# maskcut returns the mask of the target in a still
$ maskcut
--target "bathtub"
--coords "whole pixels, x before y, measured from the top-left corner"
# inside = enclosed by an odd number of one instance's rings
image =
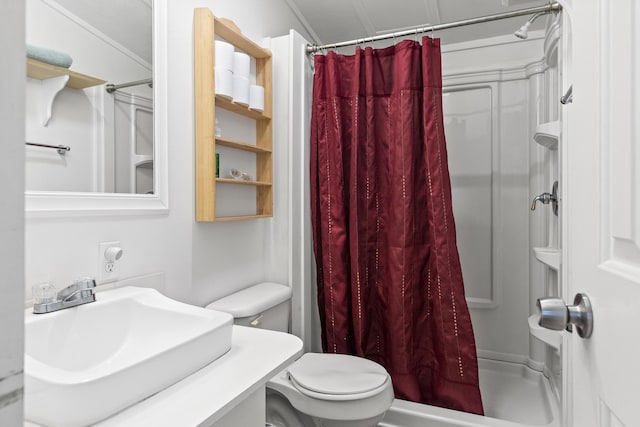
[[[481,392],[486,416],[482,416],[396,399],[378,427],[560,427],[560,415],[558,403],[545,376],[541,373],[521,364],[497,361],[486,359],[479,359],[479,372]]]

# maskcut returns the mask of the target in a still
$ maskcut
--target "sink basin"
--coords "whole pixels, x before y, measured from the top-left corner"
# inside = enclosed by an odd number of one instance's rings
[[[25,315],[25,418],[29,421],[49,426],[80,426],[95,423],[175,383],[223,355],[231,346],[232,317],[228,314],[188,305],[168,298],[153,289],[125,287],[97,293],[95,302],[47,314],[33,314],[29,308]]]

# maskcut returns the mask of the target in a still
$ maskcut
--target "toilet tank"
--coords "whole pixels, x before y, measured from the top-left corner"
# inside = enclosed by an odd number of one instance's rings
[[[234,324],[284,332],[288,332],[291,293],[291,288],[285,285],[271,282],[263,282],[241,290],[213,302],[206,306],[206,308],[229,313],[234,317]]]

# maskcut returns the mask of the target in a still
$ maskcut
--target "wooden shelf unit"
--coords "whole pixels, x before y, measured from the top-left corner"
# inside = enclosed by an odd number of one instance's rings
[[[196,198],[196,220],[200,222],[227,221],[273,217],[272,160],[272,71],[271,52],[255,43],[246,37],[231,23],[223,19],[216,18],[208,8],[195,8],[194,13],[194,82],[195,122],[195,176]],[[263,86],[265,94],[264,111],[260,112],[215,95],[215,63],[214,40],[215,34],[254,58],[256,62],[256,84]],[[256,186],[256,215],[222,217],[216,217],[216,183],[250,185]],[[215,177],[216,163],[215,158],[216,144],[256,154],[256,181],[245,181],[231,180]],[[256,145],[249,144],[222,137],[215,137],[215,113],[216,107],[225,109],[255,120],[256,132]]]
[[[31,58],[27,58],[27,75],[28,77],[40,80],[44,80],[64,75],[68,75],[69,79],[65,86],[74,89],[83,89],[89,87],[100,85],[106,83],[106,81],[90,76],[76,72],[66,68],[53,65],[40,61]]]

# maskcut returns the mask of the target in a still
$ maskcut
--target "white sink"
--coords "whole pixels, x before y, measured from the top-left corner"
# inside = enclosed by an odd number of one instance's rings
[[[228,314],[184,304],[170,299],[151,289],[125,287],[97,293],[95,302],[51,313],[34,315],[28,308],[25,315],[25,420],[48,426],[80,426],[95,423],[175,383],[223,355],[231,347],[232,317]]]

